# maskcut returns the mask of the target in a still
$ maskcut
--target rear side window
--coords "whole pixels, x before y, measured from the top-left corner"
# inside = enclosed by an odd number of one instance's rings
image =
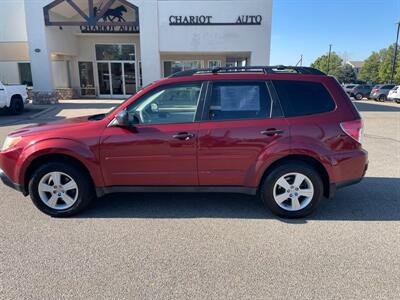
[[[269,115],[271,105],[271,101],[265,82],[245,82],[214,82],[212,88],[209,110],[209,120],[229,120],[252,119],[267,118]]]
[[[285,114],[287,117],[309,115],[333,111],[335,108],[335,103],[331,96],[324,86],[320,83],[315,82],[301,81],[273,80],[273,82]]]
[[[391,85],[386,85],[381,88],[383,89],[391,89],[395,86]]]

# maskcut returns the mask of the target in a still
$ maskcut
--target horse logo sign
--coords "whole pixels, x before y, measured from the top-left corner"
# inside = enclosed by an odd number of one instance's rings
[[[113,8],[108,8],[101,16],[102,9],[102,5],[99,7],[93,7],[94,12],[93,14],[96,18],[97,22],[96,25],[86,26],[80,26],[81,32],[84,33],[135,33],[139,32],[138,26],[126,25],[122,25],[119,23],[127,23],[123,15],[128,12],[127,8],[123,5]],[[110,23],[118,22],[119,25],[104,25],[101,23],[106,23]]]
[[[85,7],[81,7],[77,4],[83,5],[83,2],[77,2],[77,0],[55,0],[44,8],[45,26],[79,26],[82,33],[139,33],[139,23],[138,8],[126,0],[105,0],[98,6],[93,6],[93,0],[87,0],[88,13],[85,12]],[[65,2],[71,6],[76,12],[78,14],[83,17],[84,21],[70,20],[51,20],[50,10]]]
[[[112,22],[114,22],[116,18],[118,22],[126,22],[126,21],[123,16],[127,11],[127,9],[125,6],[121,5],[113,9],[109,8],[100,18],[99,20],[101,19],[105,22],[109,21]],[[95,14],[96,18],[101,10],[101,5],[99,8],[95,7],[94,8],[94,16]]]

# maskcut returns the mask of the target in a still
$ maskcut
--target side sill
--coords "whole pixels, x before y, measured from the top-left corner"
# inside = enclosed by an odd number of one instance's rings
[[[242,187],[234,186],[110,186],[106,187],[96,188],[96,193],[97,197],[101,197],[108,194],[117,193],[172,193],[170,192],[177,193],[235,193],[251,195],[257,195],[257,188]]]

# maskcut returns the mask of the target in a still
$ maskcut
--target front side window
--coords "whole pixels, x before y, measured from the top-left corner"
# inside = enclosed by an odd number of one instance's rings
[[[283,109],[285,114],[287,117],[309,115],[333,111],[335,108],[335,103],[330,94],[322,84],[317,82],[300,81],[280,80],[274,80],[273,82]]]
[[[128,111],[131,122],[142,124],[160,124],[183,123],[189,123],[194,122],[200,96],[201,87],[202,83],[191,83],[187,84],[171,85],[164,87],[162,87],[148,93],[128,107]]]
[[[209,109],[209,120],[230,120],[251,119],[268,118],[271,105],[271,100],[269,96],[265,82],[215,82],[212,87]]]

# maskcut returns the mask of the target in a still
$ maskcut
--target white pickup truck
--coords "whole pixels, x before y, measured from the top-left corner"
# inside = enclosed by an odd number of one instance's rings
[[[0,82],[0,109],[6,109],[12,114],[16,115],[22,113],[24,109],[24,105],[29,102],[27,92],[27,85],[6,85]]]

